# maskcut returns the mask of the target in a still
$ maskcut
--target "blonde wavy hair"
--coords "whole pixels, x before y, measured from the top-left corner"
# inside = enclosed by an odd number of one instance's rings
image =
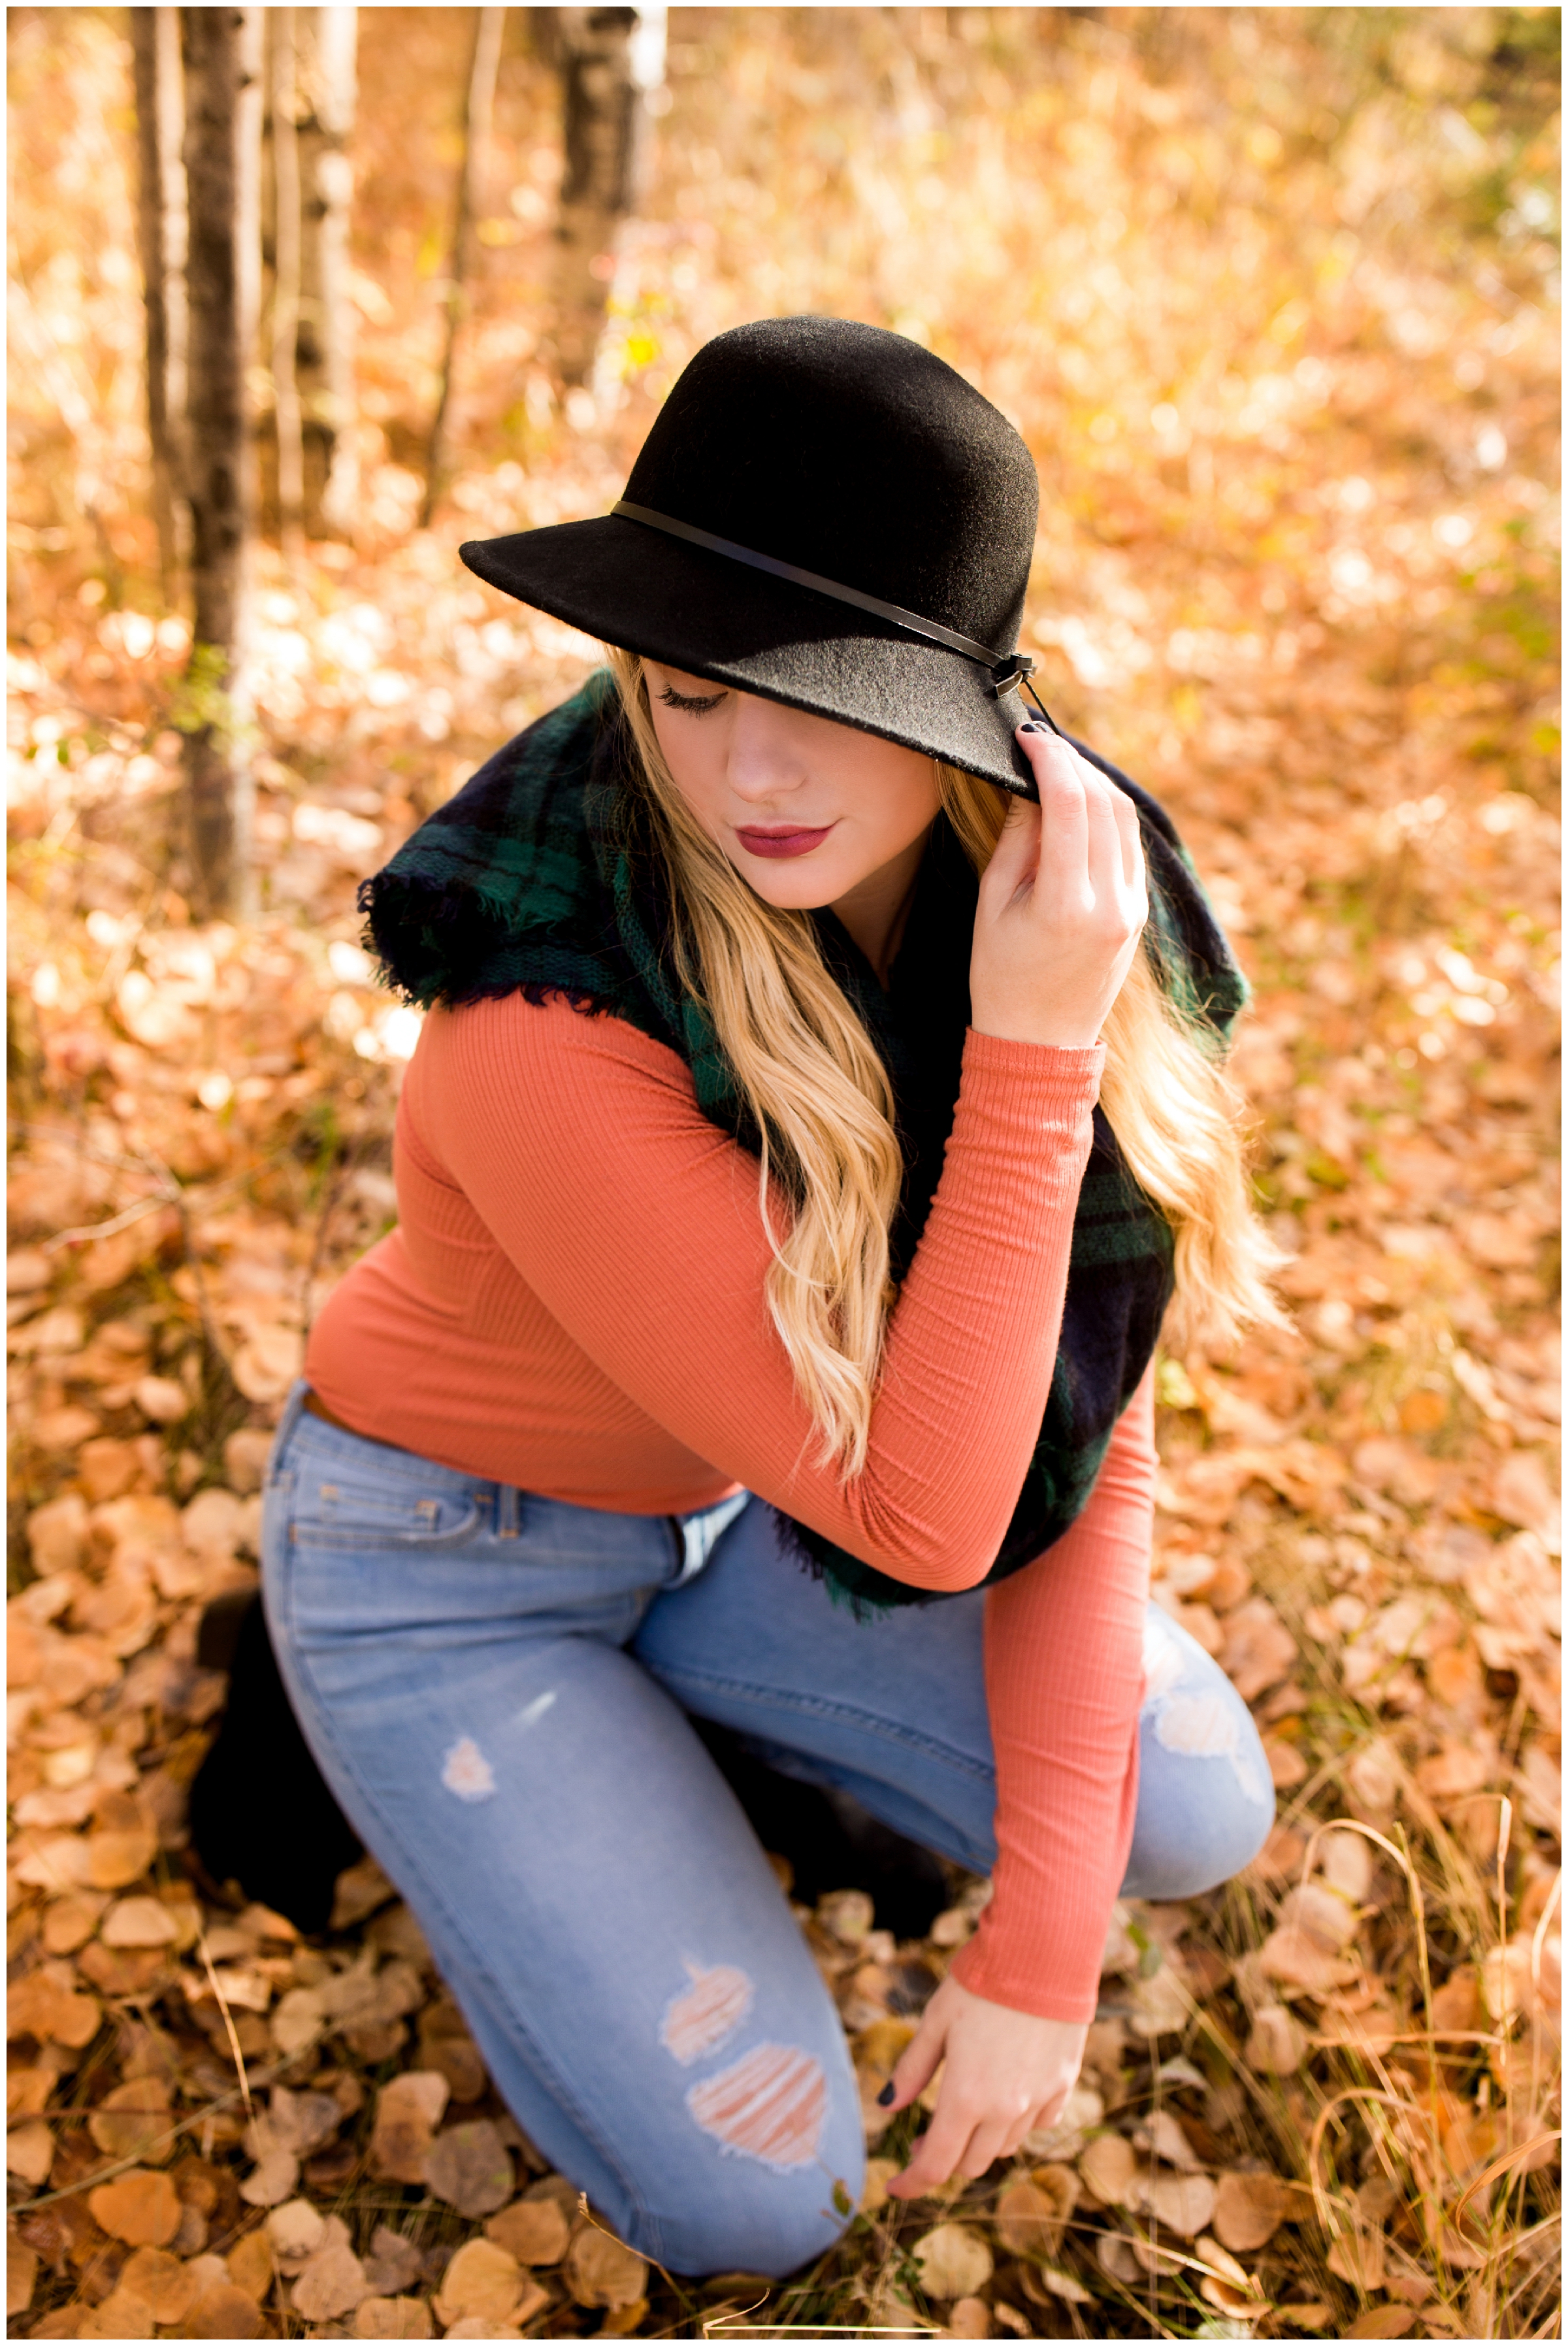
[[[889,1077],[860,1017],[825,965],[809,913],[770,906],[755,892],[691,812],[660,750],[640,657],[606,647],[635,746],[650,843],[664,863],[675,912],[673,940],[678,979],[708,1015],[761,1137],[759,1203],[773,1257],[767,1279],[767,1302],[829,1461],[837,1460],[847,1481],[862,1470],[888,1315],[894,1295],[888,1241],[904,1174]],[[1175,1349],[1222,1347],[1251,1322],[1284,1322],[1267,1280],[1279,1256],[1252,1209],[1242,1143],[1243,1101],[1213,1046],[1183,1022],[1159,982],[1144,945],[1103,1030],[1107,1056],[1099,1096],[1130,1171],[1174,1229],[1176,1291],[1166,1331]],[[938,761],[940,801],[972,866],[983,872],[1005,821],[1006,799],[986,781]],[[777,1181],[793,1209],[787,1229],[777,1230],[770,1208],[769,1182]]]

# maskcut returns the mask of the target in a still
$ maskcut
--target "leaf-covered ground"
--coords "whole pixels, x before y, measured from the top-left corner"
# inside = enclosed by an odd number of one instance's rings
[[[1555,11],[676,11],[647,217],[626,236],[611,280],[611,324],[594,387],[558,404],[540,349],[558,161],[553,89],[513,11],[459,404],[460,476],[434,529],[413,529],[453,180],[466,11],[363,11],[357,200],[363,525],[353,544],[313,543],[300,567],[258,550],[260,917],[252,925],[193,924],[177,824],[178,677],[189,631],[153,586],[138,390],[128,63],[110,11],[12,11],[10,2310],[30,2336],[634,2336],[946,2329],[955,2335],[1529,2337],[1557,2333],[1558,1384],[1553,701]],[[1065,2121],[1009,2167],[914,2208],[880,2197],[910,2118],[881,2131],[874,2094],[952,1949],[972,1926],[980,1887],[957,1880],[930,1943],[897,1945],[856,1893],[801,1923],[843,2010],[866,2088],[874,2184],[841,2247],[817,2270],[767,2288],[670,2280],[612,2241],[520,2138],[433,1971],[416,1926],[372,1867],[342,1882],[324,1938],[305,1943],[275,1913],[199,1896],[185,1866],[185,1796],[225,1697],[197,1668],[203,1605],[254,1580],[255,1494],[270,1428],[330,1283],[393,1214],[389,1135],[400,1068],[418,1031],[378,993],[358,942],[351,892],[417,819],[508,733],[573,688],[592,646],[476,585],[455,558],[459,538],[605,509],[658,397],[692,347],[760,311],[815,308],[890,322],[968,371],[1019,423],[1037,454],[1044,513],[1026,637],[1063,719],[1165,797],[1191,843],[1257,987],[1239,1063],[1258,1117],[1258,1180],[1288,1269],[1297,1331],[1163,1369],[1156,1589],[1257,1706],[1280,1793],[1280,1821],[1264,1857],[1223,1892],[1117,1912],[1100,2013]]]

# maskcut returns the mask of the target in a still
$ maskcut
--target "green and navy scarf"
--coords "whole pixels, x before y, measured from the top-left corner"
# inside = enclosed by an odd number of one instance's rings
[[[690,1066],[699,1111],[755,1154],[759,1137],[709,1021],[674,976],[670,909],[641,793],[626,784],[633,751],[612,678],[601,670],[576,695],[501,749],[361,889],[367,938],[390,984],[413,1004],[452,1005],[520,991],[534,1002],[560,992],[584,1011],[614,1015],[672,1049]],[[1173,1286],[1173,1236],[1164,1214],[1134,1181],[1102,1109],[1095,1109],[1093,1148],[1077,1202],[1061,1338],[1042,1431],[990,1579],[1006,1577],[1054,1542],[1074,1521],[1092,1490],[1114,1426],[1148,1366]],[[826,964],[862,1019],[890,1076],[905,1160],[904,1188],[891,1238],[895,1280],[907,1272],[932,1200],[959,1092],[977,879],[950,825],[937,818],[887,991],[830,911],[812,913]],[[1170,821],[1156,803],[1105,760],[1084,753],[1136,802],[1146,854],[1151,910],[1147,940],[1160,981],[1188,1025],[1223,1049],[1247,990]],[[781,1519],[792,1546],[857,1611],[922,1598],[788,1516]]]

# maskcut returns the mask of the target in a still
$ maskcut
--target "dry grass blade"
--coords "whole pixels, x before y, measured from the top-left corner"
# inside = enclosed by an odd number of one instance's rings
[[[1454,2204],[1453,2217],[1456,2223],[1473,2198],[1488,2189],[1493,2182],[1519,2168],[1539,2150],[1563,2138],[1561,2128],[1537,2135],[1495,2159],[1478,2176],[1467,2185]]]
[[[577,2212],[582,2220],[631,2256],[638,2256],[658,2271],[667,2286],[673,2290],[678,2287],[674,2279],[657,2260],[638,2250],[635,2250],[613,2230],[591,2207],[585,2193],[579,2192],[577,2196]]]
[[[1546,1937],[1561,1900],[1563,1884],[1563,1874],[1560,1867],[1555,1875],[1546,1902],[1532,1939],[1532,1979],[1538,1992],[1540,1988],[1542,1966]]]
[[[248,2117],[254,2114],[249,2082],[231,2009],[211,1960],[205,1933],[199,1942],[199,1950],[210,1990],[219,2008],[239,2081],[239,2088]]]
[[[901,2326],[863,2324],[843,2325],[812,2323],[753,2325],[722,2316],[703,2322],[704,2336],[718,2334],[728,2336],[746,2334],[762,2337],[881,2336],[901,2337],[941,2334],[938,2325],[915,2322]]]

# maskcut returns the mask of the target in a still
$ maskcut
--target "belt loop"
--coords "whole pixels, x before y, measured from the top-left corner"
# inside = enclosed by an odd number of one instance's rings
[[[497,1484],[496,1531],[499,1538],[516,1538],[519,1535],[519,1492],[515,1486]]]
[[[269,1477],[275,1471],[286,1446],[299,1424],[311,1388],[304,1378],[296,1380],[290,1392],[275,1433],[269,1459]]]

